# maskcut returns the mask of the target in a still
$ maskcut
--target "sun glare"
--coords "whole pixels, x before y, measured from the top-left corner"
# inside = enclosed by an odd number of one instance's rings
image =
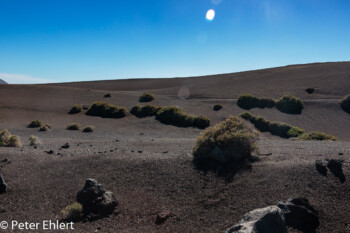
[[[215,15],[215,11],[212,9],[211,9],[207,11],[206,15],[206,19],[210,21],[212,21],[214,19]]]

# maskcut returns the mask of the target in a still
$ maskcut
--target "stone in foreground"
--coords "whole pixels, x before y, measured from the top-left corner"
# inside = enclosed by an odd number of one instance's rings
[[[7,185],[1,173],[0,176],[0,194],[5,193],[7,190]]]

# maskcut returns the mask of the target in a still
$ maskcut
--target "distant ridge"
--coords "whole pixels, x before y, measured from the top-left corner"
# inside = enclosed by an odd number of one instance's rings
[[[3,81],[5,80],[0,79],[0,84],[7,84],[7,82]]]

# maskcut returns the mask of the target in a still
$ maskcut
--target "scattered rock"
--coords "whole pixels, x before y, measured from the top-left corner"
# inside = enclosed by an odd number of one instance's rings
[[[55,152],[52,150],[48,150],[50,151],[44,151],[48,154],[53,154]]]
[[[340,152],[340,153],[337,154],[341,156],[343,155],[344,155],[344,154]]]
[[[271,156],[273,154],[271,153],[267,153],[263,154],[260,154],[260,156]]]
[[[282,211],[285,217],[286,223],[289,226],[293,227],[302,231],[310,232],[314,232],[319,225],[318,212],[310,205],[308,200],[304,198],[292,198],[284,202],[279,202],[277,205]]]
[[[241,221],[237,224],[224,231],[223,233],[287,233],[287,229],[286,225],[285,218],[280,208],[274,205],[263,208],[254,210],[245,214]]]
[[[7,190],[7,185],[1,173],[0,176],[0,194],[5,193]]]
[[[138,153],[142,153],[143,151],[142,150],[138,150]]]
[[[338,160],[332,159],[328,162],[327,166],[334,176],[338,178],[342,183],[344,183],[346,179],[342,169],[343,162],[342,160]]]
[[[165,154],[169,152],[168,151],[164,151],[161,153]]]
[[[77,201],[83,205],[83,213],[91,219],[94,218],[98,218],[102,217],[107,216],[113,213],[115,208],[118,204],[112,192],[108,191],[105,191],[105,189],[93,179],[87,179],[85,185],[83,189],[77,193]]]
[[[1,161],[3,162],[7,162],[9,160],[6,158]]]
[[[68,149],[70,147],[69,143],[65,143],[62,147],[61,145],[61,148],[66,149]]]
[[[154,222],[158,225],[163,223],[170,217],[171,213],[170,211],[166,210],[167,211],[163,211],[157,214],[156,221]]]
[[[327,169],[326,165],[323,161],[319,160],[316,160],[315,164],[316,168],[317,171],[324,176],[327,176]]]

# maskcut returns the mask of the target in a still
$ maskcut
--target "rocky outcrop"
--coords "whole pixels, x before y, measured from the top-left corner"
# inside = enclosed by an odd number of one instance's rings
[[[110,215],[114,212],[115,208],[118,204],[117,200],[115,198],[113,193],[104,189],[96,180],[92,179],[87,179],[85,185],[83,189],[77,193],[77,201],[83,205],[83,214],[91,218],[98,218]]]
[[[7,190],[7,185],[1,173],[0,176],[0,194],[5,193]]]
[[[285,217],[287,225],[307,232],[314,232],[317,227],[319,226],[319,222],[318,215],[317,211],[310,205],[308,200],[304,198],[292,198],[284,202],[279,202],[277,205],[282,211]]]
[[[275,206],[270,206],[263,208],[254,210],[245,214],[241,221],[237,224],[233,226],[222,233],[287,233],[287,229],[285,219],[281,209],[274,205]]]

